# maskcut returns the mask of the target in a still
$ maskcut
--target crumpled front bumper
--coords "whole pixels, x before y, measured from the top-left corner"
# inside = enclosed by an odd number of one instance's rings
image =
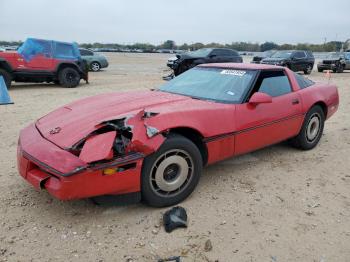
[[[113,195],[131,193],[140,191],[140,177],[143,160],[143,155],[135,153],[116,160],[110,163],[102,164],[98,166],[90,166],[82,161],[76,156],[60,148],[42,137],[36,128],[34,123],[21,131],[17,151],[17,162],[20,175],[37,189],[46,189],[50,194],[59,199],[64,200],[78,199],[103,195]],[[111,175],[105,175],[103,171],[105,168],[119,170]]]

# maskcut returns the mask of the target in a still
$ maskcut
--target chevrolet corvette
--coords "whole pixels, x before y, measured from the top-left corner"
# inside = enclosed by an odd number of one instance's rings
[[[194,190],[200,178],[204,166],[232,157],[256,150],[288,139],[291,144],[303,150],[313,149],[321,139],[325,121],[337,111],[339,102],[337,87],[333,84],[317,83],[284,67],[270,65],[221,63],[219,64],[203,64],[187,71],[157,89],[103,94],[83,99],[63,106],[44,116],[20,131],[17,154],[19,174],[37,189],[45,189],[54,197],[64,200],[120,195],[139,200],[156,207],[173,205],[186,199]]]

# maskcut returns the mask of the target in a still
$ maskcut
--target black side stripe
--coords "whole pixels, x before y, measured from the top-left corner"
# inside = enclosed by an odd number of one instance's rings
[[[301,116],[305,116],[304,112],[303,114],[298,114],[290,116],[273,121],[257,126],[252,127],[244,129],[237,131],[221,134],[205,138],[202,140],[206,143],[212,142],[213,141],[223,139],[232,136],[242,133],[254,130],[260,128],[268,126],[281,122],[296,118]]]

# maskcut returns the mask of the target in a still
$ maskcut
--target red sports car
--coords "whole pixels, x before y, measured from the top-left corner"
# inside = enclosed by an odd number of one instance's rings
[[[221,160],[249,152],[288,139],[296,146],[305,150],[314,148],[321,138],[325,121],[337,111],[339,100],[336,86],[328,84],[316,83],[283,67],[254,64],[206,64],[195,67],[166,83],[157,90],[105,94],[83,99],[64,106],[39,119],[21,131],[18,146],[18,166],[20,174],[37,189],[45,189],[52,195],[61,200],[76,199],[106,195],[119,195],[136,196],[150,205],[159,207],[173,205],[183,200],[190,195],[198,183],[203,167]]]

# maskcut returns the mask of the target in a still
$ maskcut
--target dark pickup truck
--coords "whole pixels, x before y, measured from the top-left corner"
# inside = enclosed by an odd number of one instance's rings
[[[333,52],[328,54],[326,58],[320,61],[317,65],[318,72],[323,72],[323,70],[331,70],[335,73],[341,73],[346,69],[350,69],[350,53],[348,52],[343,53],[339,52]]]
[[[174,75],[176,76],[186,71],[191,68],[196,66],[200,64],[209,63],[218,63],[231,62],[242,63],[243,61],[242,57],[238,53],[237,51],[231,49],[221,48],[202,48],[204,49],[199,49],[195,51],[185,53],[176,55],[176,59],[174,58],[170,58],[167,63],[167,66],[174,70]]]

